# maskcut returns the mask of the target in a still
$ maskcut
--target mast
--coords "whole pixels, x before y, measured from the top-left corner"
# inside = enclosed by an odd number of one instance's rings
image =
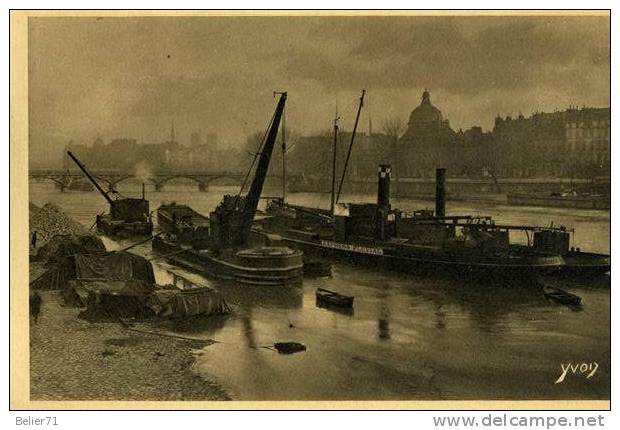
[[[283,111],[282,116],[282,133],[281,137],[282,143],[281,147],[282,151],[282,202],[284,205],[286,198],[286,142],[285,115],[285,111]],[[284,92],[273,91],[274,98],[278,93],[278,95],[287,94]]]
[[[107,193],[104,191],[87,170],[85,166],[69,151],[66,152],[82,171],[84,174],[108,202],[112,206],[114,203]]]
[[[245,203],[242,216],[238,245],[246,243],[249,236],[251,227],[257,208],[260,197],[268,170],[270,161],[278,132],[278,128],[282,117],[287,96],[287,92],[282,92],[275,112],[273,120],[264,144],[261,151],[259,160],[251,186],[245,199]]]
[[[362,90],[362,92],[356,116],[354,127],[352,132],[351,139],[341,178],[336,199],[336,204],[338,201],[340,196],[348,165],[351,154],[355,136],[358,125],[365,94],[365,90]]]
[[[285,132],[286,134],[285,123],[285,110],[283,110],[282,117],[282,131],[281,135],[282,143],[282,202],[284,205],[286,198],[286,139]]]
[[[334,134],[332,160],[332,173],[331,194],[331,198],[330,211],[333,216],[334,213],[335,205],[336,179],[337,157],[337,153],[338,131],[339,130],[338,123],[339,118],[338,116],[337,107],[336,110],[336,114],[334,120]]]

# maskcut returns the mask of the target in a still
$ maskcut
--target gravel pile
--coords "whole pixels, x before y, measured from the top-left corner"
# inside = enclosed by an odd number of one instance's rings
[[[45,242],[55,235],[62,234],[67,234],[82,235],[88,233],[87,229],[81,224],[65,214],[61,208],[51,203],[47,203],[40,208],[30,202],[29,220],[30,232],[37,231],[37,241],[41,243]]]

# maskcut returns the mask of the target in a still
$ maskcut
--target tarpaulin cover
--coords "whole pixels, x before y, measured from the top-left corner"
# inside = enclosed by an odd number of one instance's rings
[[[81,254],[65,257],[57,262],[41,276],[31,282],[31,289],[60,290],[69,288],[69,281],[74,280],[125,281],[134,280],[141,281],[147,284],[156,284],[151,263],[143,257],[125,252],[110,252],[98,254]]]
[[[63,292],[66,303],[87,307],[79,316],[88,319],[100,319],[107,320],[118,317],[131,318],[138,318],[152,316],[154,312],[146,306],[147,297],[152,291],[152,286],[141,281],[89,281],[79,280],[70,282],[71,287]]]
[[[158,289],[150,295],[147,301],[147,306],[153,310],[156,315],[164,317],[181,317],[197,315],[206,315],[225,314],[230,312],[230,309],[219,292],[209,288],[202,287],[184,290],[174,288],[164,289]]]
[[[30,282],[31,289],[52,290],[60,290],[66,287],[69,281],[75,278],[75,270],[74,259],[67,257],[65,257],[64,261],[56,264],[43,273],[42,275]]]
[[[44,245],[37,252],[36,260],[47,264],[48,266],[63,262],[66,257],[78,254],[91,254],[104,253],[106,250],[104,245],[100,238],[96,236],[88,234],[84,235],[64,234],[54,236]]]
[[[83,280],[140,280],[151,284],[155,284],[155,280],[152,265],[146,259],[137,255],[125,252],[114,252],[100,255],[93,255],[81,254],[75,256],[76,278]]]
[[[98,280],[73,280],[68,283],[68,287],[62,293],[65,303],[75,306],[97,306],[106,300],[105,297],[123,299],[118,303],[125,303],[129,304],[131,308],[140,307],[144,307],[148,296],[153,290],[152,285],[142,281],[130,280],[108,280],[104,281]]]

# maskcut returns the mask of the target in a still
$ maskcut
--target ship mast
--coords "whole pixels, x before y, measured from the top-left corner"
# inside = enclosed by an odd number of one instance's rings
[[[352,133],[347,155],[340,182],[337,195],[336,196],[336,203],[338,202],[342,189],[342,187],[344,182],[347,169],[351,154],[355,136],[358,125],[365,94],[365,90],[362,90],[362,92],[356,116],[354,127]]]
[[[286,140],[285,115],[285,109],[282,113],[282,129],[281,138],[282,142],[281,146],[282,152],[282,203],[284,204],[286,200]],[[281,95],[286,93],[283,92],[278,92],[274,91],[274,97],[277,94]]]
[[[282,122],[282,202],[285,203],[286,199],[286,143],[285,132],[286,134],[285,127],[285,111],[283,111]]]
[[[334,214],[336,199],[335,201],[336,185],[336,179],[337,157],[337,153],[338,131],[339,130],[338,123],[339,118],[338,114],[337,103],[336,106],[336,112],[334,120],[334,134],[332,160],[332,173],[331,194],[331,198],[330,211],[332,215]]]

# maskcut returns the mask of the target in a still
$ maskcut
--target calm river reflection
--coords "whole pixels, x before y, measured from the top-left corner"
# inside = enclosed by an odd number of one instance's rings
[[[238,399],[267,400],[392,399],[608,399],[610,394],[610,281],[608,276],[586,282],[562,281],[556,284],[583,297],[583,310],[578,312],[547,302],[538,290],[529,285],[515,286],[468,283],[454,279],[424,278],[336,263],[331,278],[305,279],[302,286],[281,288],[249,286],[188,276],[219,289],[234,308],[234,314],[229,317],[167,323],[162,329],[219,341],[200,352],[196,366],[197,372],[214,377]],[[562,224],[577,231],[573,245],[592,251],[610,252],[610,213],[606,212],[547,208],[512,207],[478,203],[448,202],[447,213],[491,215],[501,222],[513,224]],[[106,211],[106,203],[97,193],[61,192],[48,183],[32,183],[29,198],[34,204],[56,203],[85,225],[90,226],[96,214]],[[152,211],[162,202],[174,201],[188,205],[205,214],[214,208],[224,193],[236,193],[237,187],[212,187],[205,193],[198,192],[195,185],[169,184],[160,192],[148,192]],[[316,307],[314,294],[317,286],[355,296],[354,313],[348,314]],[[554,384],[561,373],[561,364],[598,363],[598,371],[589,380],[582,374],[568,374],[562,383]],[[291,355],[282,355],[264,347],[283,341],[296,341],[306,345],[307,351]],[[314,194],[290,194],[290,202],[327,208],[329,196]],[[392,205],[407,210],[432,207],[434,203],[393,198]],[[156,274],[159,282],[168,282],[170,265],[157,261]],[[121,184],[120,192],[130,196],[139,194],[139,184]],[[372,196],[345,196],[344,201],[374,201]],[[134,249],[137,253],[150,254],[149,244]],[[123,244],[105,241],[109,248],[117,248]]]

